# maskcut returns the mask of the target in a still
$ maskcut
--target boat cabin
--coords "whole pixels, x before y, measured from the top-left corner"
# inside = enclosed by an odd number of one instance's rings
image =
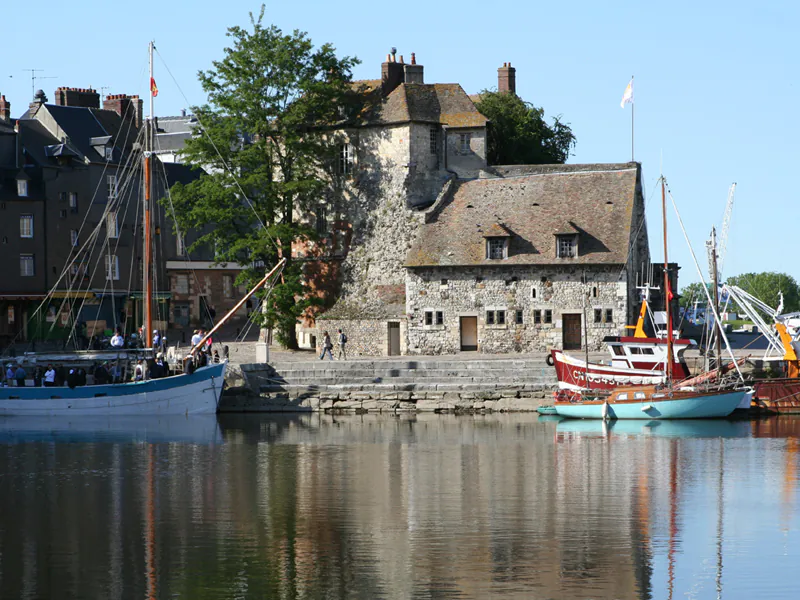
[[[653,370],[663,370],[667,353],[667,340],[662,338],[615,336],[608,336],[603,339],[611,355],[611,366],[618,368]],[[673,362],[674,376],[678,378],[688,377],[689,373],[683,355],[688,348],[698,346],[693,339],[675,339],[673,343]]]

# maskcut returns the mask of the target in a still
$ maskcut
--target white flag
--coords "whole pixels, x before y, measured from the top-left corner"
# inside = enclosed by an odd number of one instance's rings
[[[633,77],[625,89],[620,105],[623,109],[627,103],[634,103],[633,90]]]

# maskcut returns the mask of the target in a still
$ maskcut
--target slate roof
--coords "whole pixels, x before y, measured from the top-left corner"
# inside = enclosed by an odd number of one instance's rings
[[[406,267],[447,266],[555,264],[562,265],[626,264],[632,230],[634,209],[637,202],[637,180],[640,166],[635,163],[619,164],[573,165],[547,165],[526,168],[527,175],[458,181],[453,193],[441,206],[432,208],[406,259]],[[511,234],[507,259],[486,259],[485,238],[502,229]],[[561,259],[556,257],[556,233],[578,232],[578,257]]]
[[[459,84],[422,84],[402,83],[386,97],[381,94],[380,80],[355,81],[353,87],[364,95],[364,105],[357,118],[357,123],[363,126],[400,124],[410,122],[430,123],[462,128],[485,127],[488,120],[478,110]]]
[[[33,162],[40,166],[52,164],[48,152],[47,148],[60,144],[60,141],[51,134],[44,125],[35,120],[20,120],[19,123],[21,138],[20,140],[26,154]]]

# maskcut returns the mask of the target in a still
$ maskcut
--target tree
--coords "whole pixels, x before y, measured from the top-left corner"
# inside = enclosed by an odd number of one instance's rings
[[[682,308],[692,308],[695,300],[699,301],[701,305],[705,306],[707,303],[707,298],[705,293],[703,284],[695,282],[688,285],[682,289],[680,293],[679,306]]]
[[[233,262],[248,266],[236,282],[251,284],[263,277],[264,266],[274,265],[282,256],[289,259],[279,283],[268,296],[260,325],[275,328],[278,341],[291,348],[297,348],[295,328],[298,319],[313,302],[303,282],[300,263],[291,261],[292,244],[315,238],[313,231],[295,220],[297,216],[315,210],[326,186],[334,152],[322,125],[337,122],[351,85],[352,69],[359,61],[351,56],[339,59],[329,43],[315,49],[307,34],[296,30],[288,35],[273,25],[263,25],[264,5],[257,19],[250,13],[250,28],[230,27],[227,34],[233,41],[221,60],[213,62],[213,68],[198,74],[209,103],[193,109],[200,125],[200,134],[187,141],[183,154],[188,164],[203,168],[206,174],[186,186],[178,184],[171,191],[179,228],[200,232],[190,248],[213,247],[217,263]]]
[[[480,112],[490,120],[487,133],[488,137],[487,159],[490,164],[550,164],[565,163],[576,144],[576,138],[568,124],[561,122],[559,115],[553,119],[552,125],[548,125],[544,117],[544,110],[524,101],[513,93],[503,93],[484,90],[481,94],[476,106]]]
[[[783,313],[800,311],[800,288],[794,278],[784,273],[763,272],[761,273],[748,273],[728,278],[726,283],[738,286],[771,307],[777,309],[780,303],[780,293],[783,293]]]

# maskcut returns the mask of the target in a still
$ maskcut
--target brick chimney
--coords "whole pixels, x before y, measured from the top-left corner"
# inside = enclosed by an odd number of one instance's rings
[[[0,121],[4,121],[9,122],[11,119],[11,104],[6,99],[5,95],[0,95]]]
[[[59,87],[55,92],[55,104],[61,106],[89,108],[94,108],[99,109],[100,105],[100,96],[94,89],[86,88]]]
[[[133,119],[137,128],[142,126],[143,120],[143,102],[138,95],[129,96],[125,94],[114,94],[107,96],[103,103],[103,109],[114,111],[124,119]]]
[[[423,66],[416,63],[415,53],[411,53],[411,63],[404,65],[405,83],[424,84],[423,73]]]
[[[396,49],[392,47],[392,53],[387,55],[386,62],[382,63],[382,89],[384,96],[387,96],[402,83],[404,82],[404,64],[396,62]]]
[[[498,93],[507,93],[516,94],[515,75],[516,69],[512,67],[510,61],[498,69]]]

